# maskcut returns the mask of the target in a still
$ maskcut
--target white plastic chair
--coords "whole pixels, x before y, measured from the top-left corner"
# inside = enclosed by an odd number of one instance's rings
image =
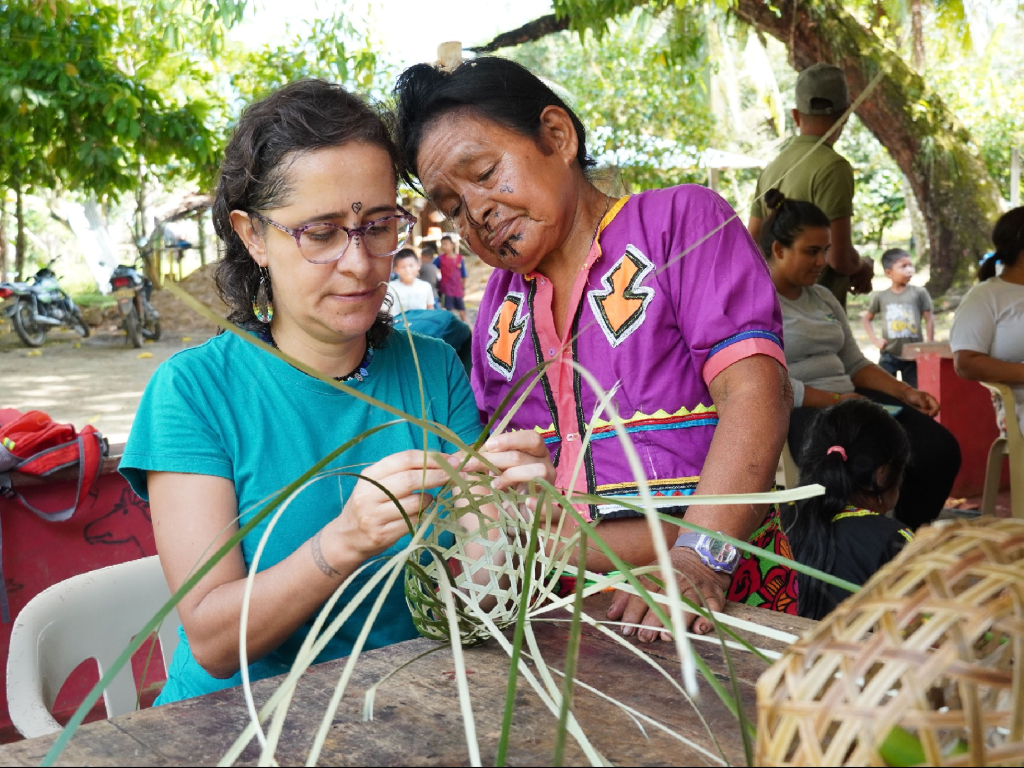
[[[780,468],[784,477],[786,489],[791,489],[799,486],[799,468],[796,463],[787,440],[783,447],[782,453],[780,457]]]
[[[102,676],[144,625],[169,598],[170,593],[157,557],[153,556],[78,575],[50,587],[33,598],[17,616],[12,630],[7,668],[7,692],[9,709],[13,724],[22,735],[31,738],[61,731],[63,727],[49,714],[60,688],[73,671],[86,659],[96,659]],[[130,661],[117,675],[103,693],[108,718],[135,710],[137,694]],[[180,622],[176,611],[172,611],[165,619],[158,633],[164,662],[165,672],[178,642],[177,628]]]
[[[776,484],[780,487],[791,489],[795,488],[799,486],[799,468],[796,463],[787,440],[783,447],[776,473]]]
[[[984,492],[981,510],[983,514],[991,515],[995,513],[995,503],[999,488],[1003,456],[1009,456],[1011,508],[1012,516],[1019,519],[1024,517],[1024,436],[1021,431],[1013,392],[1007,385],[983,382],[981,383],[1001,399],[1005,412],[1005,433],[996,439],[991,445],[987,462]]]

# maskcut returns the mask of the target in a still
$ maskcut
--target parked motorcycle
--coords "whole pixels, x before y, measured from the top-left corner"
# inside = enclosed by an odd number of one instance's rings
[[[110,280],[112,290],[122,316],[122,326],[134,347],[141,348],[145,340],[159,341],[161,331],[159,314],[151,303],[153,288],[152,281],[132,265],[121,264],[115,269]]]
[[[80,310],[68,294],[61,289],[56,276],[50,268],[55,258],[42,269],[28,282],[5,282],[0,284],[0,312],[11,318],[15,331],[26,346],[39,347],[44,343],[47,332],[52,328],[62,326],[75,330],[84,337],[90,336],[90,330]]]

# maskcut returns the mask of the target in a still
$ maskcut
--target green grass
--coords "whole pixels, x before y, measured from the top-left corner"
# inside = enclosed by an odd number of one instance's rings
[[[80,307],[99,307],[104,308],[116,305],[116,300],[110,295],[104,295],[95,289],[89,291],[76,292],[72,294],[73,301]]]

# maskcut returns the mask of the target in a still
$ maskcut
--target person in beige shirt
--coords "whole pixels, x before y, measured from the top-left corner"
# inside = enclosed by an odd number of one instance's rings
[[[854,176],[851,164],[832,148],[844,128],[841,121],[850,104],[847,84],[842,69],[820,62],[801,72],[796,83],[796,108],[791,112],[799,133],[764,170],[759,178],[747,228],[755,241],[760,242],[763,220],[768,217],[763,198],[769,189],[779,189],[787,199],[810,202],[823,211],[830,221],[832,247],[828,255],[826,266],[818,282],[832,292],[845,310],[847,293],[870,293],[874,262],[860,257],[852,242],[851,225],[853,212]]]

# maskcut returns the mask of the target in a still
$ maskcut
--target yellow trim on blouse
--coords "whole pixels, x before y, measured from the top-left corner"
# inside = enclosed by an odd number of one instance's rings
[[[852,506],[846,506],[844,511],[834,516],[832,520],[833,523],[843,519],[870,516],[881,516],[880,513],[865,509]],[[900,528],[898,532],[909,542],[913,540],[913,534],[906,528]]]

